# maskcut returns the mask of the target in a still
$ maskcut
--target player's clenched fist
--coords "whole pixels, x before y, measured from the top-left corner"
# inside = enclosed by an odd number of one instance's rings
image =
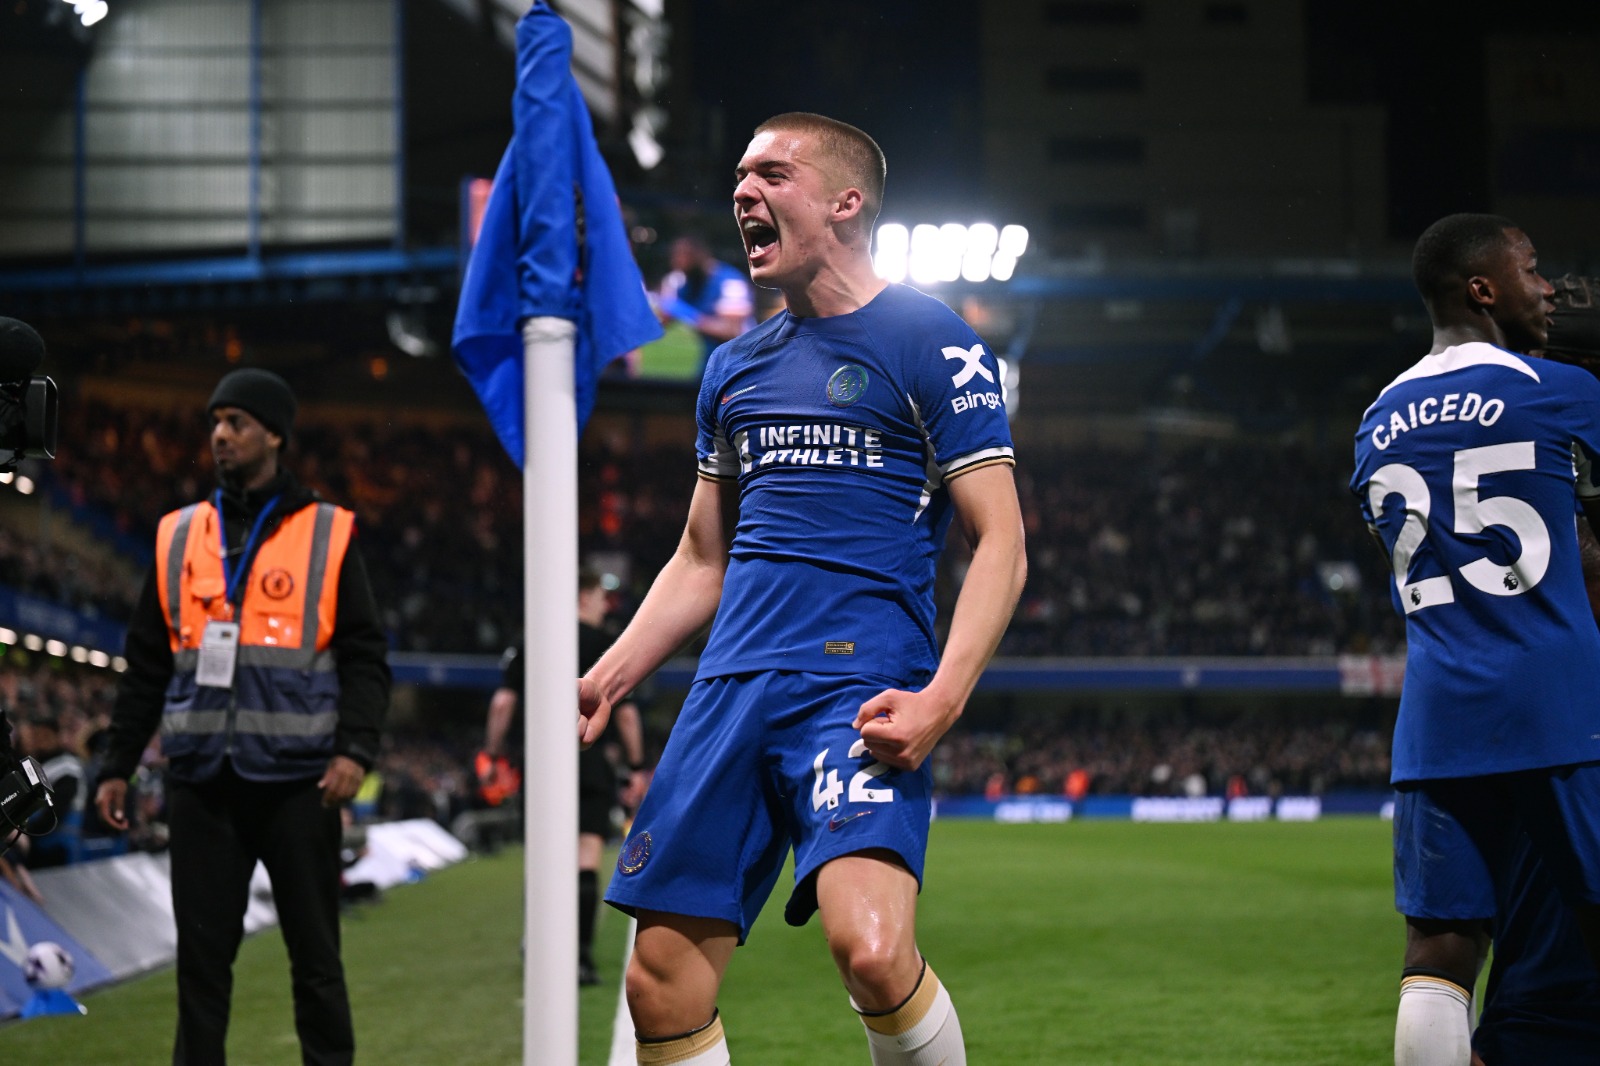
[[[577,682],[579,715],[578,734],[581,745],[586,748],[593,744],[603,733],[611,715],[611,704],[597,683],[588,678],[579,678]]]
[[[898,769],[916,770],[959,715],[959,709],[925,690],[917,693],[889,688],[862,705],[853,725],[860,731],[868,753],[877,760]]]

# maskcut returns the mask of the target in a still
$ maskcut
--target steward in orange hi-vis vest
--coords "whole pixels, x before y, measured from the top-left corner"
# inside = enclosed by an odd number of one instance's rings
[[[206,778],[227,757],[241,776],[257,780],[290,780],[319,774],[333,752],[339,688],[330,646],[337,609],[337,579],[353,532],[353,513],[328,503],[314,503],[282,519],[273,535],[261,544],[250,564],[237,609],[228,597],[218,510],[209,500],[165,515],[158,530],[155,572],[174,661],[161,723],[163,753],[187,778]],[[203,636],[210,621],[239,622],[237,657],[231,689],[206,685],[196,680]]]
[[[167,514],[158,525],[154,559],[127,630],[122,672],[94,802],[97,815],[113,830],[130,830],[144,804],[130,802],[130,780],[159,727],[174,920],[177,936],[177,1029],[172,1062],[189,1065],[226,1062],[233,967],[250,899],[249,882],[258,862],[266,867],[289,960],[296,1030],[304,1063],[351,1066],[355,1037],[340,947],[342,809],[356,796],[375,760],[391,691],[385,638],[350,512],[323,501],[278,463],[290,439],[297,403],[287,381],[265,369],[245,366],[221,378],[207,407],[218,488],[210,498]]]

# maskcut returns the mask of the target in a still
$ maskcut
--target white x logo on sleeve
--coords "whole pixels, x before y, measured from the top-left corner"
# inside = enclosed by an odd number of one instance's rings
[[[980,342],[967,349],[956,346],[943,347],[942,352],[945,359],[964,359],[963,367],[951,378],[955,388],[962,388],[975,376],[981,376],[991,384],[996,381],[992,372],[982,365],[983,346]]]

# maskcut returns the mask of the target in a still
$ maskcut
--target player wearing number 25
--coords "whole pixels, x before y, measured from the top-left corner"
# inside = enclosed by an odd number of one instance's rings
[[[711,354],[697,409],[699,477],[682,541],[626,630],[580,683],[580,709],[589,725],[707,622],[713,623],[696,679],[621,854],[606,899],[638,916],[639,930],[626,982],[640,1063],[721,1066],[731,1061],[715,1006],[722,976],[794,849],[796,882],[785,916],[798,925],[816,911],[876,1066],[961,1066],[967,1061],[952,999],[920,955],[913,924],[930,819],[929,753],[960,713],[1014,609],[1025,569],[1011,448],[995,357],[954,313],[930,297],[875,276],[868,249],[883,190],[884,156],[861,130],[820,116],[791,113],[759,126],[734,174],[733,203],[753,280],[784,292],[787,309]],[[974,547],[942,654],[935,643],[933,591],[935,566],[952,519]],[[995,403],[957,403],[993,392]]]
[[[1407,942],[1396,1034],[1398,1066],[1469,1062],[1469,1003],[1495,902],[1518,832],[1525,831],[1548,864],[1595,952],[1600,928],[1600,637],[1586,596],[1574,522],[1580,506],[1593,525],[1600,516],[1595,457],[1600,456],[1600,380],[1579,368],[1524,356],[1545,343],[1554,289],[1540,275],[1530,238],[1505,218],[1454,214],[1430,226],[1415,246],[1414,277],[1433,322],[1433,350],[1382,390],[1357,431],[1352,489],[1393,570],[1395,607],[1406,618],[1408,654],[1393,753],[1395,906],[1407,920]]]

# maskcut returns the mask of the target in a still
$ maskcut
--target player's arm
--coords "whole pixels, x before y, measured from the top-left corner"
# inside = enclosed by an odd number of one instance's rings
[[[947,483],[955,513],[972,550],[972,559],[958,597],[939,667],[930,683],[918,693],[889,690],[863,704],[855,723],[874,758],[900,769],[915,769],[959,717],[983,670],[994,653],[1014,611],[1026,576],[1023,526],[1011,465],[996,463],[959,474]]]
[[[716,313],[700,314],[691,324],[700,332],[719,341],[732,340],[744,331],[744,318]]]
[[[1597,539],[1596,531],[1600,531],[1600,498],[1581,500],[1582,507],[1586,521],[1576,523],[1581,566],[1592,614],[1600,624],[1600,539]]]
[[[637,704],[631,700],[624,700],[614,708],[613,720],[629,773],[628,784],[622,795],[622,802],[625,807],[635,810],[642,800],[648,779],[644,753],[642,720]]]
[[[503,748],[516,707],[517,695],[514,689],[503,686],[494,691],[489,704],[486,727],[485,750],[491,755],[497,756],[504,754]]]
[[[687,523],[676,552],[657,576],[635,616],[615,642],[579,682],[579,712],[586,720],[582,740],[591,744],[604,729],[612,704],[624,697],[713,619],[720,599],[738,507],[738,490],[736,480],[701,477],[692,496]]]

